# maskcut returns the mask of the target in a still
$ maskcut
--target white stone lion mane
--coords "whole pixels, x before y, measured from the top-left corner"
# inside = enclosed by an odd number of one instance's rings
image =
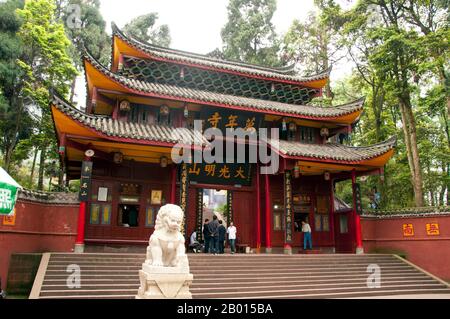
[[[188,267],[185,243],[185,239],[180,230],[182,222],[184,218],[184,214],[182,210],[179,206],[169,204],[160,208],[156,219],[154,232],[150,238],[147,250],[147,257],[145,263],[154,267]],[[173,228],[170,227],[171,224]]]

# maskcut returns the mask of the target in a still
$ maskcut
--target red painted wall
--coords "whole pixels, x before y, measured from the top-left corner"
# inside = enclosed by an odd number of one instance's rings
[[[0,217],[0,276],[2,279],[3,288],[5,288],[10,257],[14,253],[66,252],[69,252],[73,250],[75,242],[77,227],[78,205],[63,205],[59,206],[34,202],[24,201],[19,199],[16,205],[16,219],[15,226],[3,226],[3,217]]]
[[[445,280],[450,281],[450,215],[421,217],[413,218],[392,218],[386,219],[362,218],[362,228],[364,248],[366,253],[385,250],[397,250],[406,253],[408,260],[429,272]],[[431,236],[426,233],[426,224],[435,223],[439,224],[440,232],[440,236]],[[403,236],[403,224],[412,224],[414,228],[414,236],[410,237]]]

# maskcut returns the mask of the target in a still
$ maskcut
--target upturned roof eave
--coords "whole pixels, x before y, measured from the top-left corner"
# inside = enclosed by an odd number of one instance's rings
[[[222,60],[194,53],[171,49],[157,46],[149,43],[145,43],[130,36],[126,35],[113,23],[112,44],[113,49],[112,58],[112,68],[117,67],[116,55],[114,42],[118,38],[128,45],[146,55],[151,59],[162,59],[168,62],[209,69],[220,72],[237,74],[242,76],[261,79],[274,82],[287,83],[300,86],[309,87],[320,90],[325,86],[329,79],[332,70],[332,66],[315,75],[307,76],[299,76],[287,74],[294,71],[295,64],[284,68],[272,68],[244,63],[235,61]],[[168,54],[172,58],[163,58],[160,56],[167,56]],[[315,87],[309,86],[316,82]]]
[[[207,101],[203,98],[196,97],[192,98],[186,98],[169,93],[165,94],[154,92],[147,92],[135,87],[130,87],[129,81],[131,80],[110,71],[88,53],[87,51],[84,57],[85,74],[88,82],[90,77],[88,76],[87,63],[111,81],[117,84],[130,93],[164,99],[176,100],[204,105],[208,105],[233,109],[262,113],[269,115],[274,115],[315,121],[332,122],[336,124],[343,124],[350,125],[359,117],[362,112],[365,98],[361,98],[355,101],[342,105],[329,108],[320,108],[323,110],[340,110],[343,112],[335,115],[315,115],[303,114],[299,112],[294,112],[286,110],[276,110],[264,108],[257,104],[266,103],[274,106],[284,106],[291,109],[298,110],[302,108],[307,108],[316,110],[321,107],[315,107],[303,105],[296,105],[270,101],[260,100],[250,98],[224,95],[212,92],[195,90],[196,89],[177,88],[189,92],[198,92],[198,96],[203,96],[206,94],[212,94],[224,97],[224,100],[237,99],[245,100],[247,105],[231,104],[226,104],[219,102]],[[353,114],[356,115],[350,123],[343,123],[340,119]],[[133,81],[145,84],[152,85],[151,83],[135,80]],[[173,87],[171,85],[157,85],[167,88]],[[252,100],[255,105],[251,105]]]

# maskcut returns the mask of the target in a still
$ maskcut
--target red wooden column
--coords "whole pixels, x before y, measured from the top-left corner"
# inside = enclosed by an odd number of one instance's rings
[[[77,253],[84,253],[85,243],[85,234],[87,202],[88,201],[82,201],[80,202],[78,218],[77,236],[75,244],[74,252]],[[85,157],[85,162],[89,162],[91,161],[91,157]]]
[[[334,252],[336,251],[336,247],[335,230],[335,224],[334,220],[335,214],[334,200],[335,198],[334,193],[333,180],[334,179],[330,178],[330,235],[332,239],[333,244],[333,248]]]
[[[271,222],[271,216],[270,197],[270,193],[269,176],[267,173],[265,176],[265,221],[266,231],[265,235],[266,243],[266,253],[272,253],[271,235],[271,231],[272,227]]]
[[[353,213],[352,211],[354,222],[355,237],[356,247],[356,254],[363,254],[364,252],[362,242],[362,234],[360,216],[357,214],[356,209],[356,195],[355,191],[356,177],[356,172],[354,169],[352,172],[352,178],[353,200]]]
[[[259,165],[257,165],[256,178],[256,248],[259,250],[261,247],[261,209],[260,198],[261,198],[260,194],[261,190],[260,187],[260,169]]]
[[[174,164],[173,163],[171,174],[171,192],[170,203],[172,204],[176,204],[176,189],[177,171],[177,166]]]

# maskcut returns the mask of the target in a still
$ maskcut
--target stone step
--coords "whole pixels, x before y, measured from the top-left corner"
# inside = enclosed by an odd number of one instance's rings
[[[449,291],[444,289],[442,285],[429,285],[421,286],[417,285],[405,286],[396,286],[391,286],[383,287],[380,289],[370,289],[366,287],[357,288],[353,287],[330,288],[322,289],[318,288],[302,289],[294,289],[290,287],[285,287],[282,289],[276,289],[270,286],[270,289],[257,291],[253,290],[245,291],[236,289],[235,291],[226,291],[214,293],[210,292],[197,292],[193,293],[194,298],[207,299],[213,298],[216,299],[224,299],[229,298],[233,299],[240,298],[282,298],[296,296],[298,297],[311,295],[318,296],[322,295],[322,297],[327,296],[326,298],[333,296],[338,296],[342,293],[348,293],[369,294],[373,293],[377,294],[380,292],[396,291],[398,293],[413,290],[417,292],[425,292],[432,289],[438,290],[441,289],[441,292],[445,291],[449,294]]]
[[[354,272],[363,271],[363,272],[367,271],[368,264],[362,265],[352,265],[334,266],[324,265],[313,267],[302,265],[295,267],[287,265],[280,265],[280,267],[274,267],[271,269],[267,269],[267,267],[258,265],[247,266],[245,267],[246,271],[255,270],[253,271],[270,272],[278,271],[280,272],[295,269],[301,272],[314,268],[315,271],[322,270],[326,271],[331,269],[333,270],[356,271]],[[142,268],[142,264],[140,265],[97,265],[83,266],[79,265],[82,272],[99,271],[121,271],[134,270],[138,271]],[[234,266],[213,267],[195,266],[191,266],[190,269],[192,273],[203,271],[214,273],[229,273],[242,271],[243,266],[233,265]],[[410,265],[401,265],[386,265],[384,266],[380,265],[381,271],[394,270],[406,270],[413,269]],[[47,271],[52,272],[58,271],[67,272],[67,266],[49,266]]]
[[[194,276],[194,280],[190,288],[194,298],[214,298],[218,299],[231,298],[287,298],[352,298],[402,294],[402,295],[418,293],[424,294],[437,292],[450,294],[450,290],[442,283],[392,255],[290,255],[247,255],[243,254],[229,255],[191,254],[189,258],[191,272]],[[52,254],[47,267],[39,296],[44,299],[87,299],[134,299],[139,286],[138,272],[145,260],[145,254],[111,254]],[[367,288],[367,266],[375,264],[381,268],[381,289],[371,289]],[[81,267],[81,289],[68,289],[66,281],[70,274],[66,272],[68,266],[74,264]]]
[[[421,294],[419,295],[434,294],[444,294],[448,293],[448,289],[429,289],[425,290],[421,289],[410,289],[408,290],[403,290],[399,291],[393,290],[388,291],[380,290],[376,292],[372,291],[366,292],[352,292],[328,294],[311,294],[305,295],[299,294],[280,296],[269,295],[261,297],[242,297],[246,299],[306,299],[311,298],[315,299],[322,298],[334,299],[357,298],[362,298],[372,296],[374,297],[379,296],[406,295]],[[40,299],[135,299],[135,293],[130,294],[104,295],[99,294],[95,295],[79,295],[77,296],[69,295],[54,297],[56,296],[40,297]],[[229,298],[230,299],[242,299],[237,297]],[[193,299],[201,299],[194,295]],[[224,300],[228,298],[220,298]]]
[[[331,287],[327,286],[310,288],[312,286],[272,286],[258,287],[257,291],[252,287],[240,287],[208,289],[192,288],[191,293],[197,298],[222,298],[231,297],[235,298],[244,297],[262,297],[271,294],[280,296],[300,293],[304,295],[318,293],[328,293],[333,292],[333,294],[343,292],[357,292],[376,291],[377,289],[371,289],[364,285],[358,285],[342,286]],[[46,290],[41,290],[41,296],[63,296],[68,294],[75,295],[94,295],[98,294],[105,295],[112,295],[132,293],[137,293],[138,286],[128,289],[111,287],[108,289],[95,288],[91,289],[87,288],[76,289]],[[413,290],[444,289],[443,285],[439,284],[430,284],[416,285],[418,284],[402,285],[394,284],[392,285],[385,285],[378,289],[388,291],[393,290],[399,291],[415,289]]]
[[[237,278],[225,279],[220,278],[216,279],[212,278],[208,279],[194,278],[193,286],[204,287],[213,286],[232,286],[236,284],[246,285],[250,284],[255,286],[260,284],[271,283],[284,283],[288,284],[293,283],[305,284],[306,283],[312,285],[318,284],[341,283],[355,283],[366,282],[367,277],[353,278],[344,278],[340,277],[336,278],[329,278],[319,277],[308,279],[303,278],[305,277],[285,277],[277,278],[269,277],[246,279]],[[137,275],[136,277],[125,279],[112,279],[109,277],[105,277],[102,279],[97,278],[87,279],[83,278],[81,281],[82,285],[103,284],[139,284],[139,279]],[[381,284],[393,282],[411,282],[424,283],[437,282],[428,277],[410,276],[400,276],[390,277],[382,276]],[[56,285],[66,287],[66,278],[63,279],[55,280],[46,279],[43,283],[44,286],[52,286]]]
[[[254,273],[242,273],[222,274],[219,278],[217,275],[208,273],[193,273],[195,280],[216,280],[217,282],[229,280],[255,279],[260,278],[337,278],[345,278],[360,277],[367,278],[367,273],[363,272],[356,274],[350,271],[346,273],[338,272],[329,272],[325,273],[321,272],[311,273],[313,272],[305,273],[301,273],[293,271],[292,272],[276,273],[262,273],[258,272]],[[88,279],[111,278],[121,279],[138,278],[138,273],[134,271],[129,271],[126,275],[125,273],[110,272],[83,274],[82,279]],[[412,270],[408,272],[388,272],[382,274],[382,278],[388,278],[392,276],[398,277],[399,276],[405,277],[418,275],[415,271]],[[60,275],[47,274],[44,280],[53,279],[67,279],[69,274]]]
[[[262,282],[249,282],[245,283],[239,282],[229,282],[217,284],[213,282],[209,283],[195,283],[191,285],[191,292],[207,290],[212,292],[220,290],[226,291],[228,289],[240,290],[253,289],[256,287],[261,288],[272,287],[270,288],[293,287],[311,287],[311,282],[307,281],[266,281]],[[118,290],[129,289],[139,289],[139,282],[135,281],[124,283],[95,283],[82,281],[82,290],[114,289]],[[314,287],[326,288],[339,287],[366,287],[367,285],[366,280],[357,280],[342,282],[338,281],[328,282],[315,282]],[[428,279],[424,280],[381,280],[381,287],[393,285],[405,286],[418,285],[437,285],[432,279]],[[61,290],[72,291],[67,287],[66,283],[60,284],[51,284],[45,283],[42,287],[42,291],[54,291]]]

